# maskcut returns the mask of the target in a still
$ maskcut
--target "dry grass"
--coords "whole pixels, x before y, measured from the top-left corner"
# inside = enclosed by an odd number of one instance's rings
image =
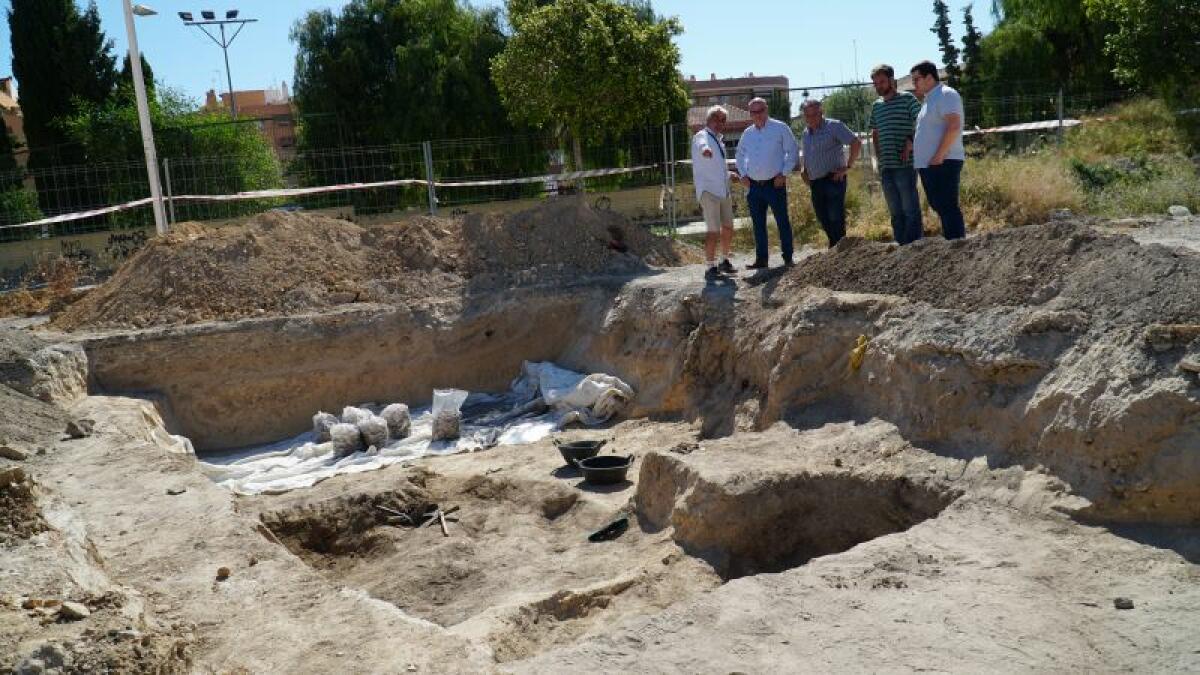
[[[21,286],[10,292],[0,295],[0,316],[31,316],[59,310],[77,298],[75,287],[79,278],[80,268],[75,261],[59,256],[41,258],[38,263],[24,278]]]
[[[1045,222],[1054,210],[1065,209],[1080,213],[1085,203],[1084,191],[1062,158],[1052,154],[1040,154],[998,158],[986,158],[968,163],[968,167],[964,172],[962,190],[962,205],[969,229],[985,231]]]

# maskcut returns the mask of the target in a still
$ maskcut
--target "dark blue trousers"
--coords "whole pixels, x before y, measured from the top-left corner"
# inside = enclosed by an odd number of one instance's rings
[[[956,239],[965,237],[965,222],[959,203],[959,190],[963,160],[945,160],[941,165],[920,169],[919,172],[924,190],[931,207],[938,215],[941,221],[943,236],[947,239]]]
[[[769,258],[766,219],[767,210],[769,206],[776,222],[780,239],[783,259],[790,262],[793,257],[793,234],[788,216],[786,187],[778,188],[768,182],[752,182],[748,191],[747,204],[752,222],[755,242],[755,263],[767,263]]]
[[[848,180],[836,181],[827,176],[810,181],[812,203],[816,217],[828,237],[830,247],[836,245],[845,235],[845,199]]]
[[[923,237],[923,228],[921,208],[917,188],[917,175],[915,170],[911,168],[882,169],[881,174],[882,189],[890,212],[894,241],[901,245],[910,243]]]

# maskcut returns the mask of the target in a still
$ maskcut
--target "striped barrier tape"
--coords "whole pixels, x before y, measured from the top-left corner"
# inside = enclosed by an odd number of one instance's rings
[[[223,195],[178,195],[163,198],[163,202],[234,201],[268,198],[300,196],[330,192],[416,185],[425,186],[429,182],[423,179],[399,179],[385,181],[362,183],[353,183],[303,188],[284,188],[241,192]],[[434,187],[481,187],[538,183],[634,173],[655,168],[659,165],[642,165],[637,167],[586,170],[530,177],[473,181],[434,181]],[[147,197],[115,205],[45,218],[30,222],[0,226],[0,230],[41,226],[79,220],[142,207],[151,204],[154,199]]]

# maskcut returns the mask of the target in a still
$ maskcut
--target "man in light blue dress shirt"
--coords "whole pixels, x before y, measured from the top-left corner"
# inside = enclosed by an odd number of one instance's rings
[[[795,169],[798,156],[798,145],[789,124],[768,117],[766,100],[755,97],[747,106],[754,124],[743,132],[736,151],[736,164],[741,183],[748,188],[747,206],[752,220],[755,242],[755,261],[746,269],[761,269],[768,266],[768,240],[766,228],[766,213],[769,206],[774,215],[778,229],[784,263],[790,267],[793,260],[793,239],[787,208],[786,176]]]

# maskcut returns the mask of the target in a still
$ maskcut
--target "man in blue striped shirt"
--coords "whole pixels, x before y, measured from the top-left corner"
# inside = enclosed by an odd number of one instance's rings
[[[832,118],[826,119],[823,114],[823,107],[820,101],[810,99],[801,104],[806,126],[803,134],[802,177],[810,187],[812,203],[816,216],[828,238],[830,247],[834,246],[845,234],[845,199],[847,187],[847,175],[860,154],[863,142],[842,122]],[[844,149],[847,144],[851,147],[848,161]]]
[[[785,265],[791,266],[793,258],[792,232],[787,209],[786,176],[796,167],[798,150],[796,140],[788,124],[768,117],[768,103],[763,98],[753,98],[747,107],[754,124],[744,131],[736,149],[736,163],[741,182],[748,189],[747,204],[753,226],[756,253],[754,262],[746,269],[760,269],[768,266],[768,240],[766,228],[766,213],[769,206],[776,220]]]

